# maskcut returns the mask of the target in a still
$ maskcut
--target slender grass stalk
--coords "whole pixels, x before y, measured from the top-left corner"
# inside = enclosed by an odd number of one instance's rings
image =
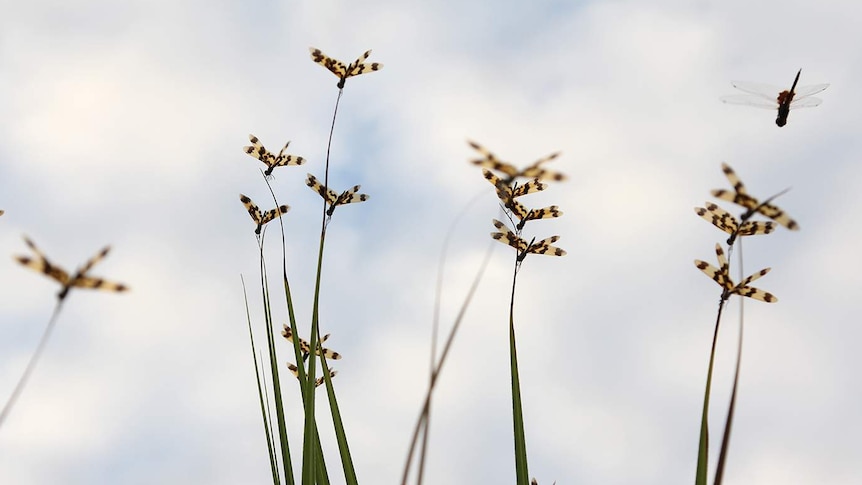
[[[493,251],[494,243],[490,242],[483,261],[459,310],[445,343],[440,357],[430,380],[421,411],[414,428],[400,485],[407,485],[408,478],[416,445],[423,425],[427,426],[427,419],[430,408],[431,398],[439,376],[447,359],[449,352],[471,301],[486,269]]]
[[[319,442],[315,417],[315,399],[316,361],[314,357],[319,344],[319,300],[324,249],[328,220],[326,199],[324,197],[322,213],[321,229],[312,313],[312,321],[309,341],[312,352],[312,357],[309,361],[307,379],[301,384],[306,388],[303,463],[303,485],[313,485],[311,471],[315,467],[316,457],[311,445],[312,441]],[[333,407],[334,399],[330,398],[330,407],[337,436],[342,435],[338,442],[346,480],[350,483],[355,483],[356,478],[352,462],[349,458],[349,450],[346,446],[346,439],[337,406]],[[331,152],[331,147],[338,108],[343,91],[339,89],[333,114],[327,146],[327,153],[325,163],[324,188],[328,189],[328,176]],[[331,388],[331,381],[326,370],[327,388]],[[349,459],[344,460],[345,453]]]
[[[723,478],[725,465],[726,465],[733,419],[735,412],[735,408],[741,362],[743,342],[744,320],[744,298],[739,296],[739,331],[734,376],[729,407],[725,427],[723,434],[714,482],[714,485],[721,485]],[[742,243],[740,240],[739,245],[739,268],[740,279],[744,276],[743,266],[743,260]]]
[[[514,304],[516,283],[521,261],[520,254],[516,253],[516,257],[513,275],[509,314],[510,366],[512,391],[513,421],[516,474],[516,484],[521,485],[529,485],[529,479],[524,426],[517,356],[514,320]]]
[[[474,204],[483,196],[485,191],[481,191],[469,201],[450,224],[447,230],[438,260],[438,268],[432,322],[431,347],[429,371],[429,382],[434,379],[437,350],[437,342],[439,334],[439,324],[443,282],[445,263],[449,245],[454,234],[454,230],[458,223]],[[427,453],[427,446],[430,432],[431,404],[429,399],[429,407],[421,427],[422,441],[419,453],[419,465],[416,485],[422,485]]]
[[[708,416],[710,396],[716,346],[720,322],[725,300],[722,298],[719,303],[711,349],[703,404],[699,442],[697,468],[695,485],[707,485],[708,463],[708,446],[709,442],[708,423]]]
[[[264,387],[261,382],[261,369],[258,364],[257,352],[254,343],[246,286],[245,287],[244,279],[241,274],[241,279],[246,310],[250,341],[255,369],[256,382],[258,390],[258,394],[267,445],[269,459],[271,468],[273,484],[280,484],[278,464],[271,431],[268,408],[268,399],[264,395]]]
[[[65,299],[64,297],[59,297],[54,309],[52,315],[35,351],[12,393],[0,413],[0,426],[1,428],[17,401],[38,361],[56,324],[61,308]]]
[[[267,273],[263,250],[266,231],[265,228],[259,240],[261,285],[264,310],[268,356],[270,364],[276,411],[276,415],[282,459],[284,465],[285,483],[291,485],[295,484],[292,467],[292,462],[290,456],[288,436],[284,412],[278,369],[278,364],[274,341],[274,333],[272,329],[272,322]]]

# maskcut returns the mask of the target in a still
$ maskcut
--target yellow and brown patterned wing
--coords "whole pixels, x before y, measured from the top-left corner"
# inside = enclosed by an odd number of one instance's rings
[[[368,50],[347,67],[346,73],[346,77],[351,77],[366,73],[380,70],[383,66],[381,63],[365,63],[372,51]]]
[[[511,164],[498,159],[488,150],[477,143],[468,140],[468,144],[480,154],[482,158],[472,160],[471,163],[480,166],[487,167],[502,173],[512,180],[519,175],[519,173],[515,166]]]
[[[716,189],[711,191],[712,195],[720,199],[735,203],[750,210],[754,210],[758,206],[758,201],[747,193],[745,186],[730,166],[726,163],[722,163],[722,170],[734,189],[730,191],[723,189]]]
[[[565,250],[554,246],[552,244],[560,239],[560,236],[555,235],[537,242],[532,243],[527,250],[527,252],[535,254],[543,254],[551,256],[563,256],[567,254]]]
[[[297,366],[291,363],[288,363],[288,368],[293,375],[298,379],[300,378]],[[325,377],[320,377],[315,380],[315,387],[321,386],[325,381]],[[333,369],[330,369],[330,378],[334,378],[337,374],[337,371]]]
[[[564,181],[566,177],[563,173],[548,170],[542,167],[542,165],[557,158],[560,154],[560,152],[556,152],[538,160],[517,174],[517,176],[542,180]]]
[[[33,270],[41,273],[55,280],[65,287],[69,284],[70,278],[69,273],[57,266],[52,264],[30,239],[25,236],[24,241],[34,254],[34,257],[22,256],[17,256],[15,259],[21,264]]]
[[[777,302],[778,300],[776,296],[763,290],[748,286],[752,282],[767,274],[771,268],[766,268],[746,278],[730,292],[730,293],[752,298],[757,300],[766,302],[768,303]]]
[[[772,233],[776,227],[776,223],[769,221],[747,221],[740,226],[737,234],[740,236],[746,236]]]
[[[537,178],[533,179],[520,185],[516,185],[512,190],[513,197],[521,197],[521,196],[540,191],[545,190],[548,186],[547,184],[543,183]]]
[[[334,205],[338,198],[338,194],[334,191],[325,187],[317,178],[312,175],[313,174],[307,173],[306,185],[323,197],[327,202]]]
[[[763,215],[775,221],[790,230],[798,230],[799,226],[797,222],[791,218],[780,208],[770,203],[764,203],[757,206],[757,211]]]
[[[261,212],[258,206],[248,197],[243,194],[240,194],[240,199],[243,204],[251,217],[253,221],[259,225],[263,223],[263,217]]]
[[[282,205],[278,207],[261,213],[261,224],[265,224],[271,221],[276,218],[280,217],[288,212],[290,208],[288,205]]]
[[[346,78],[348,74],[347,66],[342,62],[327,56],[319,49],[310,46],[311,59],[316,63],[326,68],[331,72],[342,80]]]
[[[732,234],[737,231],[739,224],[735,217],[720,207],[713,203],[706,202],[706,207],[695,207],[695,211],[699,216],[708,221],[721,230],[729,234]]]
[[[513,232],[501,221],[493,219],[493,223],[499,232],[492,232],[491,235],[492,238],[510,246],[521,252],[527,251],[527,243]]]
[[[250,134],[249,139],[252,145],[243,147],[244,152],[254,157],[265,164],[269,167],[272,167],[276,157],[271,153],[261,144],[259,139],[254,135]]]
[[[275,158],[272,164],[273,167],[280,166],[296,166],[304,164],[306,160],[302,157],[294,155],[288,154],[287,155],[286,151],[289,145],[290,141],[288,141]]]
[[[343,205],[353,203],[364,202],[370,198],[367,194],[363,194],[357,193],[361,187],[360,185],[356,185],[351,188],[341,193],[338,197],[334,204],[335,205]]]

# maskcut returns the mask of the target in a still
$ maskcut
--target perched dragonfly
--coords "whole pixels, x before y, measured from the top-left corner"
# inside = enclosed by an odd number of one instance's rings
[[[72,274],[49,261],[30,239],[25,236],[24,240],[33,253],[33,256],[17,256],[16,260],[21,264],[37,272],[42,273],[58,282],[62,287],[58,295],[59,300],[63,300],[71,289],[75,287],[117,292],[123,292],[129,289],[126,285],[108,281],[98,277],[89,276],[89,271],[108,254],[110,247],[105,247]]]
[[[734,87],[749,94],[722,96],[721,101],[725,103],[751,106],[769,109],[777,109],[778,113],[775,123],[780,127],[785,125],[791,108],[815,107],[821,104],[822,100],[811,95],[824,91],[830,85],[827,83],[796,87],[801,73],[800,68],[790,89],[786,90],[770,85],[736,81],[731,81]]]

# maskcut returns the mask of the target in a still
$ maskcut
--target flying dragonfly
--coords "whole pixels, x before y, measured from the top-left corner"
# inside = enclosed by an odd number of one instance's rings
[[[755,211],[775,221],[790,230],[798,230],[799,226],[797,222],[790,217],[781,209],[770,202],[783,192],[773,196],[761,203],[755,198],[748,194],[744,185],[737,175],[729,165],[722,163],[722,170],[733,187],[733,190],[719,189],[712,190],[711,193],[714,197],[732,202],[747,209],[747,213],[743,214],[743,219],[748,219]]]
[[[368,194],[359,194],[360,185],[356,185],[340,194],[326,187],[315,177],[309,173],[307,175],[306,185],[323,197],[330,205],[327,211],[327,215],[331,217],[334,211],[337,206],[352,203],[362,202],[369,199]]]
[[[327,56],[319,49],[310,46],[311,57],[314,62],[319,64],[327,69],[338,77],[339,81],[337,85],[338,89],[343,89],[347,78],[370,72],[378,71],[384,66],[380,63],[365,63],[371,53],[371,50],[366,51],[363,55],[356,59],[353,63],[346,65],[342,62]]]
[[[745,105],[769,109],[777,109],[778,114],[775,123],[782,128],[786,123],[790,109],[820,106],[822,100],[811,96],[826,89],[830,85],[826,83],[796,87],[801,73],[800,68],[791,87],[788,91],[776,86],[762,84],[736,81],[732,81],[732,85],[736,88],[747,93],[743,95],[730,95],[720,98],[723,103]]]
[[[518,251],[518,260],[521,261],[530,253],[535,254],[545,254],[553,256],[565,256],[567,251],[551,245],[560,239],[560,236],[554,236],[535,242],[531,241],[529,243],[510,230],[503,222],[493,219],[493,223],[499,232],[492,232],[490,237],[514,248]]]
[[[556,181],[562,181],[567,178],[564,174],[546,169],[541,165],[557,158],[561,154],[558,152],[554,153],[540,159],[525,168],[520,170],[510,163],[498,159],[495,155],[485,148],[477,143],[468,140],[468,144],[480,154],[482,158],[472,160],[471,163],[497,171],[506,176],[502,179],[505,185],[511,185],[516,178],[521,177],[542,180],[550,179]]]
[[[276,156],[264,147],[256,136],[250,134],[249,139],[252,145],[243,147],[243,151],[264,163],[268,168],[265,172],[265,176],[269,177],[275,167],[281,166],[302,165],[306,160],[302,157],[292,155],[285,153],[289,145],[289,140]]]
[[[753,287],[747,286],[752,282],[763,276],[769,272],[771,268],[766,268],[747,277],[738,285],[735,286],[729,275],[729,265],[720,244],[716,244],[715,249],[720,268],[717,268],[701,260],[695,260],[695,264],[697,268],[720,285],[723,289],[721,300],[727,300],[732,294],[737,294],[744,297],[748,297],[769,303],[778,301],[777,297],[765,291]]]
[[[266,211],[261,211],[257,205],[248,197],[240,193],[240,199],[246,208],[251,217],[256,224],[255,234],[259,235],[263,226],[267,223],[281,216],[289,211],[290,207],[287,205],[282,205],[274,209]]]
[[[63,300],[71,289],[75,287],[101,290],[106,291],[123,292],[129,289],[126,285],[107,281],[97,277],[88,276],[87,273],[108,254],[110,247],[106,246],[71,275],[65,270],[51,263],[29,238],[25,236],[24,241],[34,254],[34,257],[24,256],[19,256],[15,258],[19,263],[35,271],[42,273],[60,283],[62,287],[58,295],[59,300]]]

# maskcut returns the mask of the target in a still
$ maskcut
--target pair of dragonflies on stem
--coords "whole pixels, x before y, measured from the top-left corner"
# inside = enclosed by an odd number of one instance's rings
[[[748,94],[731,95],[720,98],[724,103],[751,106],[768,109],[777,110],[776,124],[780,127],[785,125],[791,108],[794,109],[819,106],[823,100],[811,96],[826,89],[830,85],[826,83],[796,87],[801,74],[801,68],[797,73],[792,85],[789,90],[770,85],[736,81],[731,82],[734,87]]]

